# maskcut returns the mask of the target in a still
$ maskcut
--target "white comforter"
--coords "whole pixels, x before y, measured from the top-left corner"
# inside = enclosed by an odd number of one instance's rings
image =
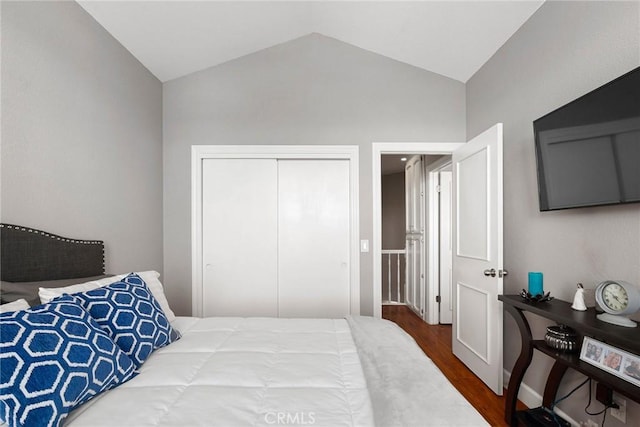
[[[479,414],[455,389],[408,335],[391,322],[363,317],[351,317],[346,320],[337,319],[207,318],[203,319],[179,317],[172,324],[184,334],[180,340],[155,352],[142,367],[137,377],[117,388],[100,395],[71,413],[64,426],[77,427],[111,426],[116,427],[179,426],[278,426],[287,425],[310,426],[483,426],[488,425]]]
[[[372,407],[356,349],[346,320],[313,319],[233,318],[177,318],[172,324],[184,334],[180,340],[155,352],[143,365],[137,377],[115,389],[101,395],[71,413],[65,426],[77,427],[86,426],[140,427],[149,426],[263,426],[274,425],[365,426],[373,424]]]

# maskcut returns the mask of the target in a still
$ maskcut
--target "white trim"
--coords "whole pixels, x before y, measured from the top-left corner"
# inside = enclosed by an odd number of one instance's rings
[[[424,319],[428,324],[438,324],[440,320],[439,311],[439,305],[436,301],[436,296],[440,295],[439,286],[437,290],[435,285],[440,283],[440,269],[439,244],[440,229],[439,216],[440,200],[437,188],[440,182],[436,182],[436,178],[442,170],[452,165],[452,159],[449,157],[440,159],[432,164],[426,166],[425,176],[426,180],[427,196],[427,231],[426,236],[428,236],[427,247],[426,278],[426,307]],[[432,238],[438,235],[438,239]]]
[[[373,316],[380,318],[382,315],[381,274],[381,154],[416,154],[449,155],[458,148],[464,145],[464,143],[430,142],[374,142],[372,145],[372,180],[373,202],[373,242],[372,246],[373,266],[373,279],[372,283]]]
[[[359,230],[359,147],[354,145],[193,145],[191,158],[192,178],[191,186],[192,204],[192,308],[193,316],[198,317],[202,316],[202,185],[202,160],[210,158],[265,158],[288,159],[340,159],[349,160],[350,188],[350,207],[351,211],[350,222],[351,231],[350,240],[350,315],[360,315],[360,258],[359,243],[360,239]]]
[[[201,318],[203,310],[202,303],[203,299],[202,290],[202,194],[202,161],[205,154],[196,146],[192,146],[191,165],[192,174],[191,191],[191,200],[192,204],[191,215],[192,234],[191,238],[192,246],[191,254],[192,258],[192,316]]]

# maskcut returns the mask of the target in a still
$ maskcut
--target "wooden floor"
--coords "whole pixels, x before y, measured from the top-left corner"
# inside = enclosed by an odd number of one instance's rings
[[[439,368],[461,394],[472,404],[491,426],[508,426],[504,419],[504,396],[497,396],[458,359],[452,354],[451,341],[451,325],[429,325],[424,322],[406,306],[396,305],[383,306],[383,317],[396,323],[412,336],[425,353]],[[524,405],[520,402],[517,409],[525,409]]]

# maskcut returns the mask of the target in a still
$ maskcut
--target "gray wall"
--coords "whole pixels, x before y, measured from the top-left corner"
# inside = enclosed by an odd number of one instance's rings
[[[600,207],[540,213],[538,207],[536,175],[532,121],[579,96],[640,65],[640,2],[546,2],[533,16],[467,83],[467,135],[471,138],[496,122],[504,122],[504,170],[505,266],[510,272],[505,284],[505,293],[516,293],[526,285],[527,271],[543,271],[545,289],[560,299],[571,301],[578,281],[591,288],[604,279],[617,278],[640,284],[640,205]],[[524,382],[541,395],[551,362],[550,358],[536,354]],[[504,369],[511,370],[519,351],[519,336],[515,323],[505,315]],[[588,417],[583,410],[587,401],[586,391],[582,391],[559,406],[579,421]],[[548,323],[532,315],[531,319],[534,336],[542,337]],[[640,410],[633,404],[631,420],[626,425],[640,425]],[[565,383],[560,395],[582,378],[573,374]],[[607,426],[614,426],[616,421],[607,415]]]
[[[162,84],[75,2],[2,2],[2,70],[1,221],[34,227],[70,237],[106,240],[107,271],[115,273],[144,269],[162,270]]]
[[[191,313],[191,271],[190,146],[201,144],[317,144],[358,145],[360,149],[360,230],[362,239],[372,239],[372,213],[371,142],[396,141],[462,141],[465,136],[465,95],[462,83],[374,54],[317,34],[312,34],[164,84],[164,257],[165,281],[170,302],[179,314]],[[363,314],[372,314],[372,260],[369,252],[361,256],[361,309]]]
[[[381,241],[382,249],[392,250],[393,249],[405,249],[405,243],[406,222],[405,195],[405,173],[401,172],[382,176],[381,181]]]

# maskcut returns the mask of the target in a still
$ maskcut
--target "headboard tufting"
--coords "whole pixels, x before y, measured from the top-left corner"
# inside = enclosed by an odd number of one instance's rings
[[[104,242],[97,240],[85,240],[71,239],[28,227],[0,223],[0,280],[10,282],[26,282],[46,280],[68,279],[104,275]]]

